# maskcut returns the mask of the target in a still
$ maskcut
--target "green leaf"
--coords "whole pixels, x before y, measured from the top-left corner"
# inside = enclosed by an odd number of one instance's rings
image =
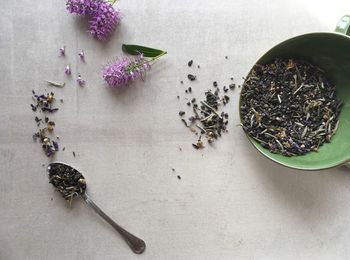
[[[162,50],[151,48],[143,46],[135,45],[131,45],[123,44],[122,46],[122,50],[127,53],[133,55],[138,55],[141,53],[143,53],[144,57],[150,57],[152,58],[160,56],[166,54],[166,52]]]

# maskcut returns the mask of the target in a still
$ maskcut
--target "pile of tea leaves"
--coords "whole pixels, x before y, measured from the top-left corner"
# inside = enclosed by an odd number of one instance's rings
[[[335,133],[339,123],[338,118],[341,108],[341,102],[336,96],[336,90],[335,85],[328,80],[323,70],[305,61],[291,59],[287,60],[276,58],[273,63],[262,65],[256,64],[246,78],[242,89],[240,106],[241,110],[241,117],[243,128],[246,133],[272,152],[281,154],[287,156],[301,155],[311,151],[317,151],[322,144],[326,142],[330,142],[331,138]]]
[[[83,175],[78,171],[73,168],[64,164],[56,163],[49,166],[48,172],[49,176],[49,182],[55,187],[57,191],[59,191],[65,200],[71,201],[76,196],[84,194],[86,189],[86,181]]]
[[[180,119],[186,127],[198,137],[196,142],[192,143],[193,148],[197,149],[201,149],[205,147],[204,142],[203,142],[206,137],[208,144],[212,144],[225,133],[228,132],[227,128],[229,115],[222,108],[231,100],[227,92],[230,90],[234,90],[236,85],[233,83],[233,79],[231,76],[231,82],[228,87],[224,85],[225,86],[220,87],[216,80],[212,83],[212,87],[207,89],[204,93],[205,98],[198,102],[194,92],[195,90],[191,86],[185,89],[185,93],[186,95],[184,99],[186,102],[187,107],[192,108],[192,113],[188,116],[188,120],[185,119],[187,115],[185,111],[181,110],[179,112]],[[187,77],[190,83],[197,80],[197,76],[192,74],[188,74]],[[194,61],[192,60],[188,62],[188,66],[191,67]],[[180,84],[185,84],[182,80]],[[200,67],[198,64],[197,66],[198,70]],[[177,99],[181,99],[179,95]]]
[[[37,117],[36,115],[34,119],[37,126],[39,128],[37,132],[33,134],[34,141],[39,140],[46,155],[46,156],[50,157],[54,155],[59,149],[58,140],[60,138],[56,135],[56,141],[52,138],[54,130],[55,125],[56,125],[54,121],[50,120],[47,114],[57,112],[58,108],[53,106],[56,100],[53,91],[45,94],[38,94],[32,89],[32,95],[33,93],[32,100],[35,102],[31,106],[32,111],[35,112],[39,111],[44,118]]]

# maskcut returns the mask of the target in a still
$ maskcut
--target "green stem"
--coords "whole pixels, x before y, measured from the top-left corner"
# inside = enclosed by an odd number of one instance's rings
[[[163,52],[157,56],[152,58],[151,59],[137,65],[138,66],[133,66],[128,68],[128,71],[132,71],[138,67],[140,67],[144,65],[145,64],[155,61],[161,57],[162,56],[166,54],[167,54],[166,50],[165,52]]]
[[[165,51],[163,52],[157,56],[155,57],[154,57],[145,63],[149,63],[154,61],[154,62],[161,57],[166,54],[168,53]]]
[[[166,52],[167,51],[163,52],[157,56],[152,58],[149,62],[153,61],[157,59],[166,54],[168,53]]]
[[[119,0],[107,0],[106,2],[112,5],[113,5]]]

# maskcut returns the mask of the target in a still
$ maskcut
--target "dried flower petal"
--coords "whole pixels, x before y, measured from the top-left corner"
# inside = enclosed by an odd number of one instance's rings
[[[57,142],[56,141],[52,141],[53,146],[56,152],[57,151],[59,150],[59,146]]]
[[[65,46],[64,46],[60,48],[59,51],[59,55],[61,56],[65,56]]]
[[[86,82],[84,82],[86,81],[82,79],[80,74],[79,76],[78,74],[77,82],[79,85],[80,86],[84,86]]]
[[[69,65],[67,65],[64,72],[65,72],[66,75],[70,75],[71,74],[71,70]]]
[[[84,61],[85,55],[83,49],[79,54],[78,52],[78,54],[82,61],[83,59]]]

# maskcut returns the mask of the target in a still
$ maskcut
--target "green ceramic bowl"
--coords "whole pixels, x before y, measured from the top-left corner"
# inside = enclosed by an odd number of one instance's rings
[[[277,45],[271,49],[256,62],[259,64],[264,64],[272,62],[275,57],[303,59],[308,61],[324,69],[328,77],[336,84],[337,96],[343,101],[343,105],[339,120],[339,125],[335,135],[332,137],[331,142],[322,145],[317,152],[312,152],[299,156],[288,157],[278,154],[274,154],[247,135],[251,143],[265,156],[278,163],[288,167],[305,170],[317,170],[330,168],[346,164],[349,166],[350,158],[350,36],[350,16],[343,17],[337,25],[335,33],[312,33],[298,36],[287,40]]]

